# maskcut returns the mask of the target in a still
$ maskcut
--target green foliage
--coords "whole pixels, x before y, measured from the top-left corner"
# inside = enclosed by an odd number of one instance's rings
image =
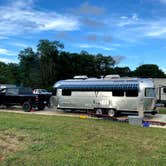
[[[61,50],[65,47],[62,43],[58,41],[40,40],[37,46],[37,50],[36,52],[30,47],[20,51],[18,56],[19,60],[19,64],[12,64],[14,63],[6,64],[0,61],[0,84],[14,84],[18,85],[29,86],[33,88],[45,88],[50,90],[55,82],[62,79],[72,78],[76,75],[86,75],[89,77],[99,77],[104,76],[110,74],[118,74],[122,77],[126,76],[145,77],[166,77],[166,76],[162,70],[160,70],[158,66],[153,64],[148,64],[139,66],[135,71],[131,71],[129,67],[113,67],[116,63],[112,56],[106,56],[102,54],[96,54],[98,55],[91,54],[86,51],[82,51],[79,53],[72,53],[65,51]]]
[[[113,58],[110,56],[104,56],[101,54],[97,54],[95,57],[96,72],[99,76],[104,75],[104,76],[110,73],[110,68],[114,66],[115,62]]]
[[[164,72],[160,69],[159,68],[157,65],[153,64],[145,64],[140,66],[134,71],[134,75],[140,77],[149,78],[147,77],[154,78],[164,78],[165,76]]]
[[[115,67],[114,70],[114,74],[118,74],[122,77],[127,76],[131,76],[131,71],[129,67]]]
[[[41,86],[41,80],[39,70],[40,72],[40,65],[39,58],[36,53],[31,49],[33,48],[27,48],[22,51],[21,50],[18,56],[20,61],[19,66],[20,74],[20,78],[21,84],[25,86],[29,86],[34,88],[40,86]]]
[[[57,49],[62,49],[64,46],[60,42],[56,41],[51,42],[47,40],[40,40],[38,45],[37,46],[37,53],[40,59],[40,73],[42,85],[43,88],[48,88],[53,85],[58,78],[58,71],[59,73],[58,66],[58,60],[59,52],[61,52]]]
[[[59,58],[58,64],[60,68],[58,69],[62,72],[58,73],[60,74],[58,78],[59,79],[71,78],[76,75],[86,75],[92,77],[97,76],[95,77],[100,77],[101,75],[105,75],[109,74],[115,62],[111,56],[104,56],[100,54],[96,55],[97,56],[87,53],[89,52],[83,51],[81,51],[80,54],[76,53],[62,52],[60,53]]]
[[[8,83],[12,84],[16,84],[16,85],[20,84],[19,71],[19,65],[17,64],[12,63],[6,64],[2,62],[0,62],[0,83],[3,84],[8,84]]]
[[[164,106],[162,109],[162,107],[157,110],[159,110],[159,114],[166,114],[166,108]]]

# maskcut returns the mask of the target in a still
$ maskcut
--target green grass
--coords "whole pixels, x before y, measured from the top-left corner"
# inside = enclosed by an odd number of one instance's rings
[[[136,126],[131,126],[125,123],[121,123],[104,120],[82,119],[71,117],[42,116],[40,115],[28,115],[9,113],[0,113],[0,165],[5,166],[57,166],[93,166],[132,165],[130,166],[139,165],[155,166],[159,165],[164,166],[166,162],[166,130],[157,128],[143,128]]]
[[[161,107],[157,110],[159,110],[159,114],[166,114],[166,108],[161,108]]]

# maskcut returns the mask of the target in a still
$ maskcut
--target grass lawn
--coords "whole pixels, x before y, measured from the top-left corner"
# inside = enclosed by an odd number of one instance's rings
[[[166,129],[150,128],[143,128],[129,125],[124,123],[113,122],[105,120],[82,119],[71,117],[42,116],[40,115],[29,115],[9,113],[0,113],[0,165],[17,166],[93,166],[132,165],[130,166],[139,165],[155,166],[159,165],[164,166],[166,163]]]
[[[166,114],[166,108],[159,108],[159,114]]]

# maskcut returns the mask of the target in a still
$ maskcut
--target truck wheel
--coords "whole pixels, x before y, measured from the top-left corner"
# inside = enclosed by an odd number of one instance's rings
[[[115,109],[109,109],[107,113],[108,113],[108,116],[113,117],[117,116],[115,115],[117,114]]]
[[[102,109],[96,109],[96,115],[102,115],[103,113]]]
[[[46,105],[39,105],[38,108],[38,110],[44,110],[45,106]]]
[[[10,107],[10,105],[6,105],[6,108],[9,109]]]
[[[24,102],[22,107],[25,112],[30,112],[32,108],[31,104],[29,102],[25,102],[25,104]]]

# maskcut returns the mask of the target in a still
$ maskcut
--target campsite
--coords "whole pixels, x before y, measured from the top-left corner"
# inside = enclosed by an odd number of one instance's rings
[[[166,0],[89,0],[85,1],[81,0],[46,0],[0,0],[0,166],[126,166],[166,166],[166,65],[165,61],[166,45]]]

